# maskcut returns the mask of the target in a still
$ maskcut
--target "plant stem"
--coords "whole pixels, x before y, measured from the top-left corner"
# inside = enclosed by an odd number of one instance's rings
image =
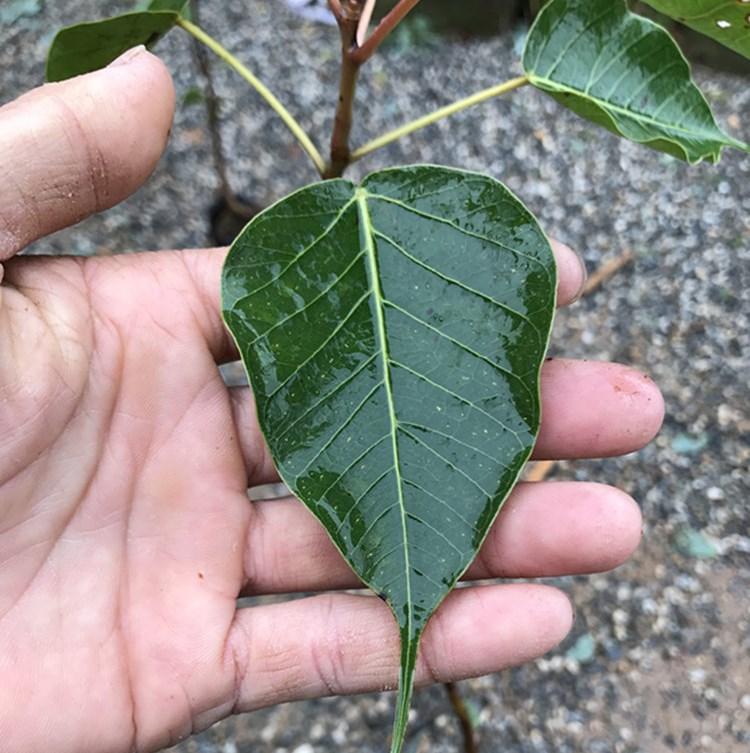
[[[328,0],[328,5],[336,20],[339,21],[342,16],[342,10],[340,0]]]
[[[289,129],[312,160],[318,172],[322,175],[326,168],[325,161],[309,137],[296,120],[275,96],[250,70],[216,40],[211,37],[199,27],[184,18],[180,18],[177,23],[186,31],[210,49],[249,83],[278,115]]]
[[[228,179],[226,164],[220,130],[220,103],[215,91],[210,61],[205,48],[197,40],[193,38],[193,51],[196,63],[204,79],[204,91],[207,121],[215,169],[219,180],[221,194],[228,205],[234,212],[235,208],[232,204],[236,201]],[[199,13],[198,0],[192,0],[190,5],[192,16],[199,24]]]
[[[352,58],[357,44],[357,32],[366,0],[343,0],[341,16],[337,18],[341,37],[342,56],[338,99],[331,140],[330,161],[323,174],[324,178],[340,177],[350,162],[350,151],[349,140],[352,124],[353,105],[360,65]]]
[[[331,143],[331,155],[330,162],[322,177],[329,178],[340,177],[351,161],[350,154],[349,140],[352,124],[352,114],[354,97],[359,70],[359,66],[344,55],[341,69],[339,97],[335,117]]]
[[[376,150],[385,146],[400,138],[465,109],[528,84],[529,82],[526,76],[521,76],[481,91],[442,108],[373,139],[355,150],[350,155],[350,162],[356,161]]]
[[[465,753],[477,753],[477,747],[474,730],[466,705],[458,687],[454,682],[447,682],[443,684],[446,691],[454,713],[458,719],[462,732],[464,743],[464,749]]]
[[[383,18],[367,40],[360,46],[352,52],[352,57],[360,64],[364,62],[371,57],[380,45],[393,30],[419,2],[421,0],[399,0],[398,4]]]

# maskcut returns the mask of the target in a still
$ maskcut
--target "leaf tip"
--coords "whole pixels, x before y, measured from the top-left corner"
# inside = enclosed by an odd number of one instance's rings
[[[417,655],[421,634],[421,629],[401,628],[401,662],[398,693],[395,710],[390,753],[401,753],[404,744],[412,698]]]

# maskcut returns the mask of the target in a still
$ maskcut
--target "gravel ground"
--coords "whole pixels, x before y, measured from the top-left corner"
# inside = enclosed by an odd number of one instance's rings
[[[552,234],[580,250],[590,270],[628,248],[637,260],[594,294],[558,316],[553,353],[631,363],[651,374],[665,393],[668,414],[660,437],[642,452],[620,459],[559,464],[555,477],[616,483],[641,502],[645,521],[645,540],[632,561],[612,574],[556,580],[571,595],[578,611],[573,633],[560,648],[532,664],[461,685],[476,712],[482,751],[513,753],[659,753],[670,751],[733,753],[750,750],[750,509],[747,504],[750,455],[747,375],[750,370],[750,155],[728,152],[719,166],[689,166],[617,139],[575,118],[539,93],[527,90],[455,117],[370,157],[352,176],[389,164],[428,161],[482,170],[502,179],[529,204]],[[36,252],[117,253],[139,248],[202,246],[208,243],[206,215],[216,191],[201,107],[180,107],[168,152],[148,185],[119,207],[34,245]],[[415,49],[404,33],[364,74],[354,143],[518,71],[515,37],[439,44],[423,33]],[[208,1],[207,26],[277,91],[315,135],[328,133],[334,96],[336,31],[292,17],[277,0],[257,0],[251,5],[234,0]],[[229,721],[173,749],[182,753],[322,753],[326,751],[382,752],[391,721],[393,696],[382,694],[286,705]],[[292,138],[231,73],[220,72],[217,88],[226,97],[224,133],[233,160],[231,181],[238,190],[264,204],[316,177]],[[4,102],[41,80],[44,56],[53,30],[62,24],[125,9],[123,2],[12,0],[0,9],[0,97]],[[417,693],[408,753],[451,753],[461,750],[458,728],[440,687]],[[746,80],[698,68],[696,73],[725,128],[734,136],[750,140],[750,88]],[[182,97],[194,83],[186,40],[176,31],[160,46]]]

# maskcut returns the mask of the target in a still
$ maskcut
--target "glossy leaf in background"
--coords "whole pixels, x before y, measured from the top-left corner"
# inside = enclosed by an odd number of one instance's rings
[[[224,267],[222,286],[224,318],[238,345],[253,388],[259,421],[282,479],[324,525],[334,543],[362,580],[389,603],[398,623],[402,642],[400,682],[392,751],[401,749],[408,715],[418,643],[427,620],[470,563],[531,452],[540,422],[539,373],[547,346],[555,306],[556,273],[550,245],[532,215],[501,183],[480,174],[433,166],[415,166],[374,172],[359,186],[339,178],[299,190],[255,217],[233,244]]]
[[[645,2],[656,10],[703,34],[712,38],[750,59],[750,0],[645,0]]]
[[[181,17],[190,19],[191,15],[190,10],[190,0],[143,0],[135,5],[135,10],[163,11],[173,11],[178,13]]]
[[[724,134],[717,125],[702,93],[691,79],[689,65],[671,36],[658,24],[628,12],[625,0],[551,0],[537,17],[529,33],[523,56],[523,65],[530,82],[581,116],[621,136],[693,163],[706,159],[717,162],[724,146],[746,149],[745,145]]]
[[[176,11],[143,11],[129,13],[98,21],[71,26],[61,29],[54,38],[47,60],[46,76],[48,81],[59,81],[103,68],[129,49],[142,44],[149,46],[153,44],[176,24],[180,16]]]

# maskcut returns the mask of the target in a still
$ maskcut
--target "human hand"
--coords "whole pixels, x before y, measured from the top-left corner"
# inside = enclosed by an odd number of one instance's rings
[[[216,365],[236,357],[220,318],[218,292],[224,250],[151,253],[104,258],[10,258],[31,241],[121,200],[145,180],[162,151],[170,127],[174,98],[168,73],[156,58],[142,51],[103,71],[34,91],[0,111],[0,251],[5,267],[0,299],[0,734],[3,753],[107,753],[157,750],[230,714],[293,699],[393,687],[398,667],[398,633],[386,606],[375,597],[335,593],[237,610],[238,595],[325,591],[356,587],[356,580],[313,517],[294,499],[249,503],[245,489],[277,478],[256,422],[248,388],[226,388]],[[596,483],[544,483],[518,485],[469,572],[469,578],[544,576],[601,571],[622,563],[641,536],[639,507],[622,492]],[[491,672],[541,655],[565,636],[573,618],[566,596],[545,585],[515,584],[463,588],[450,595],[427,628],[422,644],[419,681],[446,680]],[[642,447],[659,428],[663,409],[660,393],[647,378],[623,366],[553,359],[543,367],[544,421],[535,457],[570,458],[620,454]],[[574,254],[558,244],[561,302],[570,302],[584,280]]]

